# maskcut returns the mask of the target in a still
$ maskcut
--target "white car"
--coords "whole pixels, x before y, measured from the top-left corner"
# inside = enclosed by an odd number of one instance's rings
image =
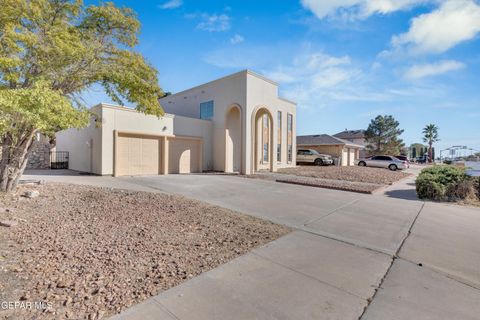
[[[333,164],[333,160],[331,156],[326,154],[321,154],[315,150],[311,149],[300,149],[298,150],[297,151],[297,163],[311,163],[317,165],[331,165]]]
[[[407,163],[395,157],[391,156],[374,156],[369,158],[361,159],[358,162],[358,166],[363,166],[383,168],[387,168],[393,171],[407,169],[408,167]]]

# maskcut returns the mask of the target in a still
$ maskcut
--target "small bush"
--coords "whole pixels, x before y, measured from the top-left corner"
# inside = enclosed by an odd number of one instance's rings
[[[447,196],[446,193],[449,189],[449,195],[456,195],[455,187],[459,182],[466,181],[468,178],[464,168],[449,166],[435,166],[429,168],[423,169],[416,181],[416,186],[417,194],[420,199],[441,200],[446,200]],[[460,188],[464,188],[463,184]],[[458,192],[460,195],[462,192]]]
[[[467,179],[467,180],[456,182],[458,183],[450,184],[447,188],[445,192],[445,196],[448,200],[453,201],[463,200],[470,199],[477,199],[477,193],[475,189],[474,179]]]
[[[474,179],[473,177],[473,182],[477,198],[480,200],[480,177],[475,177]]]
[[[423,179],[419,181],[417,178],[416,187],[417,194],[420,199],[441,200],[444,198],[445,194],[445,186],[439,183],[429,179]]]

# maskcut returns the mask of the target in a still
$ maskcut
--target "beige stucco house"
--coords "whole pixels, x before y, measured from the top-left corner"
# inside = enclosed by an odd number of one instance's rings
[[[345,130],[334,135],[333,134],[334,137],[349,141],[354,143],[365,147],[360,150],[359,157],[363,159],[366,155],[365,149],[367,145],[367,143],[365,139],[365,130],[362,129],[352,130],[345,129]]]
[[[250,174],[260,170],[275,171],[279,168],[295,166],[296,158],[295,132],[296,128],[296,104],[278,96],[278,84],[251,71],[245,70],[163,98],[159,101],[166,112],[163,117],[145,115],[129,108],[102,103],[92,108],[101,121],[81,130],[71,129],[57,133],[56,138],[58,151],[69,151],[69,169],[103,175],[145,175],[210,171],[235,172]]]
[[[356,162],[359,158],[360,151],[363,150],[364,146],[326,134],[320,134],[318,135],[313,135],[297,136],[297,148],[302,149],[313,149],[323,154],[327,154],[337,159],[336,164],[343,166],[351,166],[356,165]]]

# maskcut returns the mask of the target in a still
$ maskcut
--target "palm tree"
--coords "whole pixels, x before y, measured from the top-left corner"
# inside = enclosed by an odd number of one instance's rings
[[[440,129],[434,124],[429,124],[424,127],[424,128],[422,132],[424,136],[423,138],[424,142],[428,143],[429,146],[428,151],[428,162],[432,162],[432,144],[440,140],[438,130]]]

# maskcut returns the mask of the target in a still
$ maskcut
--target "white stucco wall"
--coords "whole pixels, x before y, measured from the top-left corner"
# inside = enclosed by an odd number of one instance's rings
[[[166,97],[159,101],[166,112],[177,115],[195,118],[200,118],[200,103],[214,100],[214,114],[211,120],[213,124],[212,144],[211,147],[213,169],[217,171],[225,171],[225,129],[226,113],[232,105],[238,105],[242,111],[242,127],[245,127],[246,81],[246,72],[240,72],[228,76]],[[245,166],[244,162],[241,166]]]
[[[84,172],[91,172],[97,174],[101,174],[101,129],[97,127],[93,119],[92,120],[89,126],[83,129],[69,129],[56,133],[56,151],[69,151],[69,168],[73,170]],[[96,107],[91,110],[98,114],[101,112],[99,107]]]
[[[196,119],[174,115],[173,118],[174,135],[176,136],[203,137],[203,171],[208,170],[209,171],[213,170],[213,161],[212,156],[213,152],[212,135],[213,135],[212,128],[212,121]]]
[[[101,130],[90,127],[75,133],[71,131],[59,134],[60,144],[65,150],[58,148],[59,151],[73,151],[70,160],[75,170],[88,171],[105,175],[113,174],[114,142],[114,131],[165,136],[190,136],[203,138],[203,170],[225,171],[226,151],[226,116],[231,107],[236,106],[241,109],[241,144],[237,147],[241,148],[241,173],[251,174],[254,169],[252,127],[252,114],[259,108],[266,108],[271,114],[273,121],[273,159],[273,169],[296,166],[296,107],[294,103],[278,97],[278,85],[274,82],[250,71],[243,71],[163,98],[160,102],[167,114],[162,117],[148,116],[131,109],[105,104],[95,107],[102,120]],[[293,114],[293,125],[292,162],[287,162],[287,114]],[[200,103],[214,100],[214,114],[211,120],[200,120]],[[277,111],[282,111],[282,140],[281,161],[277,162],[276,151],[278,122]],[[92,152],[86,152],[86,141],[92,141],[93,155],[87,156]]]
[[[296,165],[296,104],[281,98],[278,95],[278,85],[272,81],[247,72],[247,111],[249,120],[246,125],[246,130],[250,138],[252,131],[251,120],[253,112],[260,107],[266,107],[272,115],[274,123],[274,129],[273,138],[275,151],[273,160],[276,160],[277,129],[278,127],[277,114],[278,110],[282,112],[282,133],[281,142],[282,146],[281,155],[281,162],[274,161],[274,166],[277,168],[291,167]],[[292,154],[292,162],[287,162],[287,113],[293,114],[293,124],[292,133],[293,137]],[[246,155],[249,160],[247,166],[247,172],[251,172],[253,164],[253,152],[252,139],[248,138],[246,144]]]
[[[182,136],[201,137],[203,141],[203,170],[212,170],[213,165],[212,156],[212,125],[211,121],[183,117],[166,114],[162,117],[147,115],[128,108],[105,104],[101,104],[91,109],[101,120],[101,125],[97,127],[93,121],[88,127],[78,130],[74,128],[56,133],[57,151],[68,151],[70,156],[69,161],[70,169],[102,175],[112,175],[114,159],[114,131],[162,136]]]
[[[296,134],[296,104],[278,97],[278,85],[272,81],[246,70],[166,97],[159,101],[168,113],[196,118],[200,118],[200,103],[214,100],[214,107],[212,145],[211,149],[214,170],[225,171],[225,142],[226,114],[233,105],[237,105],[241,108],[242,154],[242,173],[250,173],[253,167],[252,142],[252,112],[259,106],[265,107],[271,112],[274,123],[274,160],[276,160],[277,126],[277,111],[282,111],[282,160],[279,164],[275,161],[274,166],[278,168],[295,166]],[[287,164],[287,113],[293,114],[293,160]]]
[[[113,174],[114,144],[114,130],[121,132],[155,135],[160,136],[172,136],[176,135],[183,136],[201,137],[204,142],[204,159],[203,157],[204,170],[210,169],[207,166],[212,163],[210,149],[211,147],[211,122],[203,120],[165,114],[162,118],[150,115],[146,115],[135,110],[117,106],[103,105],[102,108],[102,169],[102,174],[107,175]]]

